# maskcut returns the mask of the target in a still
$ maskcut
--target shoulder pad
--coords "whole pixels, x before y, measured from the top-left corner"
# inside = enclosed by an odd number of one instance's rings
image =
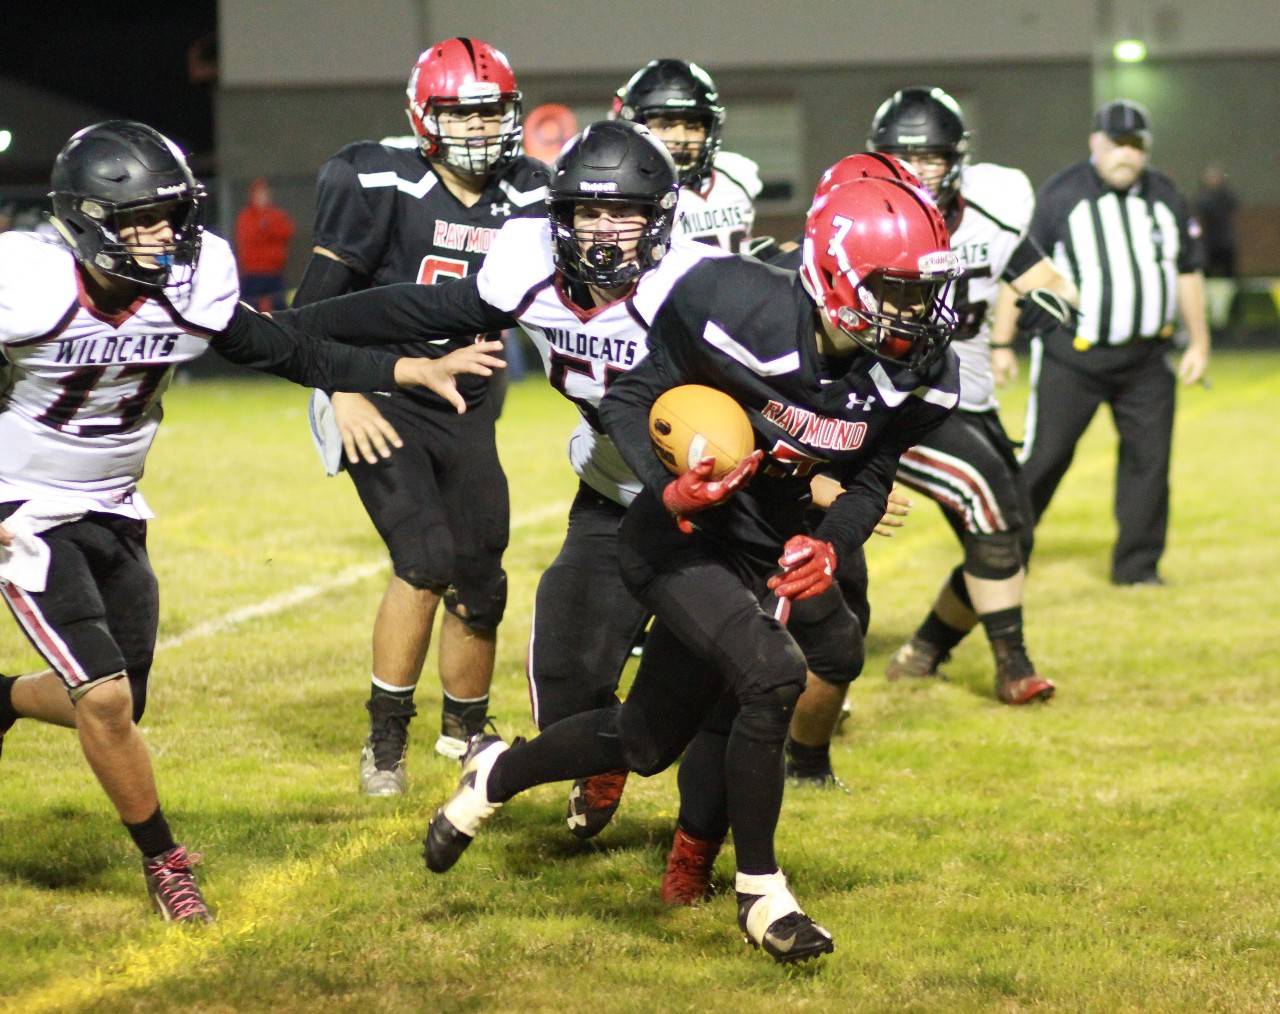
[[[734,256],[730,253],[713,245],[686,240],[676,239],[657,267],[643,274],[631,302],[644,319],[651,323],[672,288],[690,271],[705,261]]]
[[[724,173],[742,186],[753,202],[762,190],[758,164],[753,160],[743,155],[733,152],[719,151],[716,156],[713,164],[715,169]]]
[[[965,168],[961,181],[961,196],[978,205],[1001,222],[1018,231],[1026,231],[1034,208],[1035,194],[1028,177],[1021,170],[989,163],[979,163]]]
[[[555,269],[552,254],[552,241],[549,222],[546,218],[515,218],[508,221],[495,235],[477,275],[477,289],[482,300],[501,311],[510,313],[515,310],[531,288],[551,276]]]
[[[59,238],[31,232],[10,231],[0,235],[0,343],[37,337],[53,330],[77,298],[74,258],[70,250]]]
[[[190,286],[169,295],[170,303],[184,321],[203,331],[220,332],[228,326],[239,298],[237,267],[229,245],[221,236],[205,232],[199,258]]]

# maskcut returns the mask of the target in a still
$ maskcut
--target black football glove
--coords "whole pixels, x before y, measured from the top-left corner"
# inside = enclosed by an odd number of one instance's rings
[[[1030,291],[1015,303],[1020,311],[1016,324],[1018,332],[1041,337],[1060,331],[1075,336],[1080,315],[1079,310],[1053,291],[1045,288],[1038,288]]]

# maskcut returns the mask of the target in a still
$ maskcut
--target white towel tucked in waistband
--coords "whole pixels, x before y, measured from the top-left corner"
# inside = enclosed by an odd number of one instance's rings
[[[40,593],[45,591],[50,560],[50,548],[38,533],[81,519],[88,510],[81,504],[50,499],[28,501],[12,515],[0,522],[13,536],[12,545],[0,547],[0,580],[4,580],[32,593]]]

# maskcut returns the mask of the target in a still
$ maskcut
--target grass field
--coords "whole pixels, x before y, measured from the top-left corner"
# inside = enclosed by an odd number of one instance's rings
[[[852,795],[793,789],[786,798],[778,851],[803,904],[836,935],[836,954],[795,972],[777,968],[741,943],[730,890],[699,909],[664,911],[656,892],[676,808],[673,774],[632,782],[617,822],[594,844],[577,844],[562,824],[565,786],[547,786],[508,804],[449,876],[424,871],[418,844],[430,811],[452,787],[457,766],[430,755],[440,695],[433,675],[424,681],[407,799],[365,800],[354,791],[367,685],[369,625],[384,581],[380,547],[347,481],[323,479],[306,435],[303,393],[276,382],[201,383],[172,390],[144,488],[157,512],[149,543],[162,588],[161,647],[145,723],[167,812],[182,841],[204,853],[203,882],[220,921],[203,932],[173,931],[147,911],[136,855],[66,731],[21,722],[6,739],[0,770],[0,1008],[8,1010],[793,1010],[1276,1010],[1280,1004],[1280,472],[1275,453],[1280,355],[1219,357],[1212,388],[1182,394],[1175,456],[1173,529],[1163,589],[1114,590],[1106,581],[1114,450],[1109,419],[1099,417],[1041,530],[1027,609],[1029,646],[1060,692],[1051,706],[1015,711],[992,701],[986,647],[978,638],[960,648],[947,683],[887,685],[885,657],[912,631],[957,552],[933,505],[920,502],[905,533],[870,545],[873,613],[868,670],[852,692],[855,712],[834,754]],[[534,581],[556,551],[574,482],[562,453],[573,411],[536,379],[513,387],[499,434],[512,485],[511,601],[501,641],[493,705],[505,735],[530,732],[522,665]],[[35,668],[35,658],[10,620],[0,621],[0,672]],[[1016,433],[1025,391],[1007,395],[1006,417]],[[721,886],[732,884],[731,851],[717,865]]]

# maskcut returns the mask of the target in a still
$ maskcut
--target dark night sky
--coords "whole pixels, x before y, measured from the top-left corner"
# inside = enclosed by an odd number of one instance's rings
[[[31,2],[5,4],[3,31],[7,38],[0,73],[95,106],[110,115],[141,120],[155,126],[194,153],[207,155],[213,148],[212,83],[192,84],[188,78],[187,53],[192,43],[216,30],[216,0],[183,0],[175,5],[114,0],[108,3],[61,5]]]

